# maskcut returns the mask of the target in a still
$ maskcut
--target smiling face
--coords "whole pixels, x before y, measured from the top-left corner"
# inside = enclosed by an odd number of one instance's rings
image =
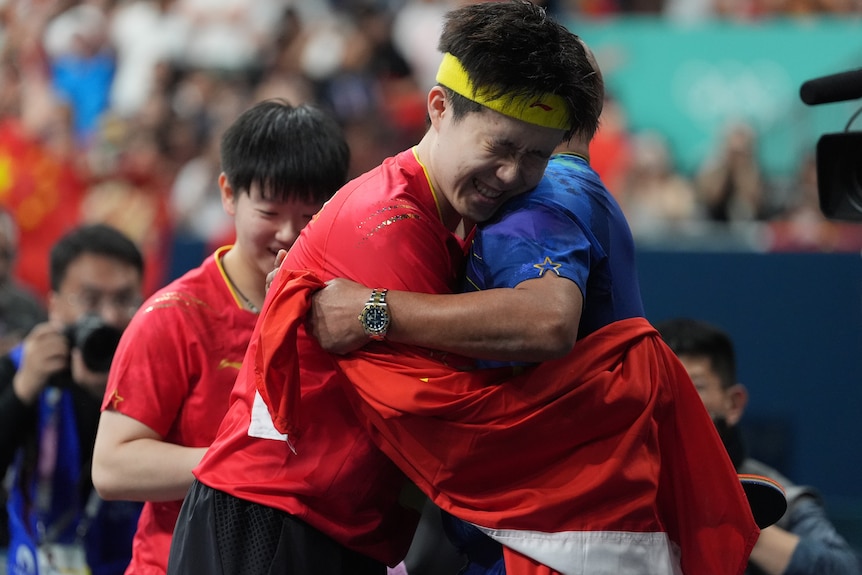
[[[322,207],[323,202],[308,202],[291,198],[286,201],[277,201],[265,199],[259,186],[255,182],[248,193],[236,193],[222,175],[219,182],[222,189],[222,198],[224,209],[235,219],[236,239],[234,247],[261,277],[265,277],[268,272],[272,270],[276,255],[280,249],[289,249],[298,237],[303,228]]]
[[[429,113],[432,125],[419,147],[419,154],[428,169],[431,180],[440,200],[445,224],[452,230],[462,218],[475,222],[483,222],[490,218],[505,201],[536,186],[542,178],[549,159],[555,148],[563,139],[563,130],[538,126],[512,118],[486,108],[479,112],[473,112],[455,120],[443,89],[435,87],[429,95]]]

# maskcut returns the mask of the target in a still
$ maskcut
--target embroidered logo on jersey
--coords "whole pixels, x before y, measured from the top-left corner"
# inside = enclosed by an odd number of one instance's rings
[[[549,257],[545,257],[544,261],[533,266],[539,270],[538,277],[543,277],[546,271],[550,271],[554,272],[558,276],[560,275],[559,270],[562,264],[553,262]]]
[[[218,369],[233,368],[238,370],[242,367],[242,363],[233,361],[226,359],[222,359],[219,364]]]
[[[112,404],[113,409],[117,410],[119,403],[125,400],[123,397],[119,395],[118,390],[115,389],[112,394],[111,404]]]
[[[146,314],[160,308],[175,307],[184,307],[189,308],[193,306],[204,306],[209,307],[207,303],[199,299],[182,292],[167,292],[156,297],[145,310]]]
[[[420,216],[415,206],[408,204],[385,205],[359,223],[357,227],[365,232],[365,236],[361,239],[366,240],[378,232],[399,221],[411,219],[418,219]],[[399,213],[393,213],[393,210],[404,210]]]

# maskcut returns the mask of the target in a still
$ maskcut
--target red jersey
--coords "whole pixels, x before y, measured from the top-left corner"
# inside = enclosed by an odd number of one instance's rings
[[[258,315],[243,308],[231,287],[222,266],[221,257],[230,248],[221,248],[195,269],[158,291],[145,302],[125,331],[113,361],[102,410],[111,409],[135,419],[159,433],[166,442],[193,447],[205,447],[211,444],[228,406],[229,397]],[[144,505],[133,544],[133,555],[127,574],[162,574],[166,572],[171,536],[183,501],[148,502]]]
[[[231,398],[230,408],[216,439],[194,473],[203,484],[236,497],[291,513],[345,546],[393,566],[407,553],[418,515],[398,503],[398,496],[406,480],[396,466],[379,450],[357,418],[329,354],[323,351],[314,339],[301,330],[291,352],[299,354],[299,372],[280,372],[276,361],[266,376],[301,382],[296,388],[301,397],[301,442],[290,442],[275,429],[270,411],[278,411],[278,405],[267,405],[256,390],[255,357],[284,345],[276,333],[264,331],[268,310],[282,296],[277,279],[271,288]],[[436,198],[424,169],[410,149],[394,157],[340,189],[302,233],[282,266],[282,270],[310,270],[322,278],[344,277],[375,287],[430,293],[453,293],[459,286],[469,241],[452,234],[442,223]],[[271,398],[277,403],[285,401],[284,396]]]

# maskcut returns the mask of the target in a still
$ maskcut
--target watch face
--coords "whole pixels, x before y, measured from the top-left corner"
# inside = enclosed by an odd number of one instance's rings
[[[369,306],[365,312],[365,325],[367,330],[372,333],[378,333],[385,332],[388,326],[389,319],[387,310],[381,306]]]

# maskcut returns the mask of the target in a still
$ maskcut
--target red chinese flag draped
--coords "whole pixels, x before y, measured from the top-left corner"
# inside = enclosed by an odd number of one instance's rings
[[[759,533],[737,475],[686,371],[646,319],[637,318],[613,323],[578,342],[570,356],[541,364],[513,377],[510,369],[459,371],[428,358],[420,349],[373,343],[358,353],[332,357],[346,376],[343,382],[377,444],[441,508],[477,525],[507,546],[507,564],[534,573],[679,573],[690,575],[741,575]],[[302,449],[301,395],[298,383],[303,361],[296,352],[296,333],[308,309],[310,293],[323,284],[310,273],[281,271],[258,326],[257,384],[279,431],[293,435],[298,451]]]

